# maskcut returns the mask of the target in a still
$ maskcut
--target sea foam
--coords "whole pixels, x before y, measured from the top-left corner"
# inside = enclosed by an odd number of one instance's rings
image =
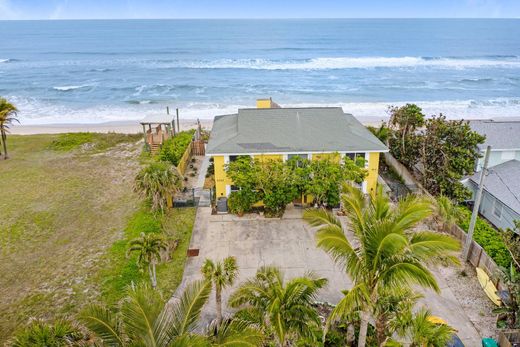
[[[254,59],[222,59],[210,61],[190,61],[188,62],[180,61],[164,63],[165,67],[174,68],[213,69],[248,69],[271,70],[317,70],[350,69],[393,68],[405,68],[426,67],[456,69],[492,67],[516,68],[520,68],[520,59],[516,57],[484,58],[453,58],[441,57],[435,58],[406,56],[408,57],[319,57],[310,59],[284,60]]]

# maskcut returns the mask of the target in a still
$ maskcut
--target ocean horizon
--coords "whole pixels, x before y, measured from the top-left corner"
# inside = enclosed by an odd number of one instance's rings
[[[283,106],[340,106],[357,117],[385,117],[388,106],[416,102],[428,115],[442,113],[451,118],[491,118],[520,117],[520,19],[349,19],[201,20],[124,20],[0,21],[0,95],[7,98],[19,108],[22,124],[89,123],[135,120],[154,113],[164,113],[167,106],[180,109],[181,117],[208,119],[216,115],[236,112],[237,108],[254,107],[255,99],[270,97]]]

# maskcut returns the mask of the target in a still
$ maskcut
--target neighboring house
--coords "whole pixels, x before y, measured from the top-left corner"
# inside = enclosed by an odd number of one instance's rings
[[[520,161],[516,160],[510,160],[487,169],[489,172],[485,178],[482,198],[479,210],[480,214],[490,221],[494,225],[498,228],[507,229],[505,228],[515,229],[514,220],[520,220]],[[463,181],[468,188],[472,191],[474,197],[477,190],[480,174],[479,172],[467,178]]]
[[[489,167],[495,166],[513,159],[520,160],[520,120],[474,120],[469,123],[472,129],[482,135],[486,136],[485,143],[478,146],[482,156],[477,163],[475,171],[479,171],[482,167],[484,154],[488,145],[491,146],[491,150],[489,163]]]
[[[257,100],[257,108],[247,109],[239,109],[237,114],[225,115],[215,117],[210,139],[205,154],[214,158],[216,198],[227,197],[233,189],[233,183],[227,176],[225,170],[227,164],[243,154],[258,158],[286,160],[294,156],[298,156],[313,160],[335,153],[352,158],[362,156],[365,160],[365,165],[368,170],[368,175],[362,185],[363,193],[375,193],[378,175],[379,153],[388,151],[385,145],[370,132],[355,118],[350,114],[344,113],[341,107],[282,108],[269,99]]]

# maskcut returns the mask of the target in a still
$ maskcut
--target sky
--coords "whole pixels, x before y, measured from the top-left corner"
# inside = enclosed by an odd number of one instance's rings
[[[411,18],[520,18],[520,0],[0,0],[0,19],[83,19],[192,18]]]

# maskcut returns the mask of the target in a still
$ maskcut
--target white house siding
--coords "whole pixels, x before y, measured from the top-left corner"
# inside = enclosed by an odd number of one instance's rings
[[[508,150],[502,151],[492,149],[489,160],[489,168],[503,163],[510,160],[515,159],[520,161],[520,150]],[[480,171],[482,167],[484,159],[485,151],[481,152],[482,157],[478,160],[475,171]]]
[[[497,228],[506,230],[507,228],[514,229],[515,226],[514,223],[515,220],[520,220],[520,215],[505,205],[499,200],[484,190],[479,210],[480,214],[493,224]],[[476,186],[468,181],[467,186],[473,193],[473,200],[476,193]],[[497,215],[495,209],[497,209],[501,212]]]

